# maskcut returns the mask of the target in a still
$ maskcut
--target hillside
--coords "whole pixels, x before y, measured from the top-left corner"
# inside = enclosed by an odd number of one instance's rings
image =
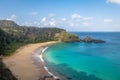
[[[37,41],[36,42],[42,41],[53,40],[54,40],[54,37],[55,33],[60,33],[61,31],[65,31],[65,30],[57,28],[41,28],[35,27],[21,26],[18,25],[14,22],[13,21],[1,20],[0,23],[0,28],[11,35],[17,37],[17,38],[21,38],[21,40],[25,42],[24,38],[25,39],[31,39],[28,41],[32,42],[33,39],[34,41],[33,42]]]
[[[56,33],[62,33],[60,32],[65,31],[64,29],[54,28],[40,28],[36,27],[20,26],[15,23],[16,22],[5,20],[0,20],[0,55],[8,55],[13,52],[18,48],[23,45],[29,43],[35,43],[39,42],[52,41],[56,39],[54,37]]]
[[[56,34],[55,36],[56,40],[60,41],[61,42],[80,42],[81,41],[79,37],[77,35],[69,33],[69,32],[64,31],[59,34]]]

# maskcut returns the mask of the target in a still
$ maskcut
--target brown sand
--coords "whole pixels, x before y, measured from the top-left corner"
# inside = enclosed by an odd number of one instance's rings
[[[33,62],[31,58],[33,52],[38,48],[44,46],[50,45],[56,43],[55,41],[51,41],[51,42],[38,43],[34,44],[30,44],[22,47],[15,52],[15,54],[9,57],[4,58],[3,60],[6,65],[13,73],[19,80],[37,80],[40,75],[44,74],[48,74],[46,70],[45,71],[44,66],[42,62],[37,65],[40,67],[36,68],[36,66],[32,63],[39,63],[37,62]]]

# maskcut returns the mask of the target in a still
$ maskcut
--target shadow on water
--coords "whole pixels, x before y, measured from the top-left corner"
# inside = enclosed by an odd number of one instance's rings
[[[99,78],[93,74],[88,75],[86,72],[81,71],[79,72],[69,67],[68,65],[64,64],[60,64],[48,63],[47,66],[48,66],[50,71],[54,73],[53,74],[59,75],[60,76],[64,78],[61,80],[65,79],[63,80],[103,80]]]

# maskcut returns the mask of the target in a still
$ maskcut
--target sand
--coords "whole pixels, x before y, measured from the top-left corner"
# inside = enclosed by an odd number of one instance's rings
[[[44,68],[44,66],[41,60],[41,63],[39,60],[39,63],[36,59],[35,61],[34,58],[32,60],[32,55],[34,55],[36,49],[37,49],[44,46],[50,45],[56,43],[55,41],[51,41],[51,42],[38,43],[34,44],[29,44],[25,46],[22,47],[15,52],[12,56],[6,57],[3,59],[3,61],[6,65],[19,80],[38,80],[39,77],[45,75],[49,74],[48,73]]]

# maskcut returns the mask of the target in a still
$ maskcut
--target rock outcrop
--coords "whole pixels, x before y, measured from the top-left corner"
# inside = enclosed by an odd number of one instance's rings
[[[82,41],[84,42],[91,43],[105,43],[105,41],[100,39],[94,39],[89,36],[85,37]]]
[[[81,41],[79,37],[77,35],[69,33],[70,32],[63,31],[65,32],[63,32],[58,35],[57,33],[57,39],[61,42],[80,42]]]
[[[92,42],[93,39],[91,37],[87,36],[83,39],[83,42]]]

